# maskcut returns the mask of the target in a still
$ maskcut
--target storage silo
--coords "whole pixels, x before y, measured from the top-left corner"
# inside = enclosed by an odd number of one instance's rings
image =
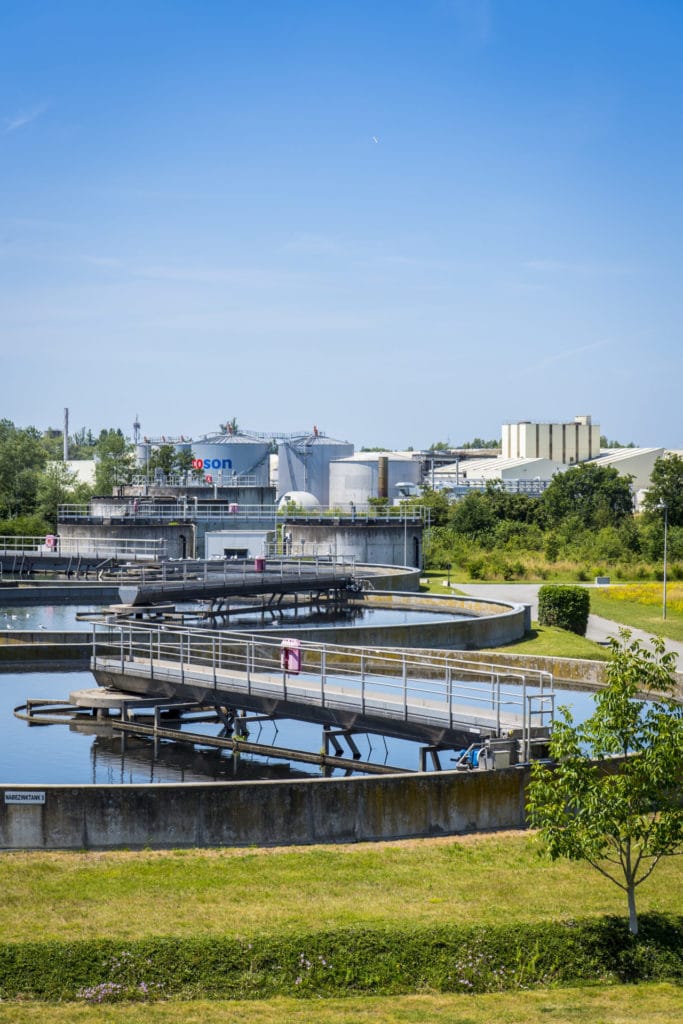
[[[394,452],[373,453],[362,452],[347,458],[331,463],[329,468],[330,488],[330,504],[344,508],[351,502],[358,505],[365,505],[370,498],[380,497],[380,461],[386,473],[386,495],[390,503],[404,495],[406,489],[397,485],[409,483],[419,485],[421,477],[420,461],[409,456]]]
[[[330,504],[330,487],[329,483],[330,463],[354,454],[354,447],[352,443],[329,438],[314,427],[312,433],[281,439],[278,449],[278,493],[281,495],[289,491],[304,491],[313,493],[323,507]]]
[[[203,471],[204,477],[219,485],[229,485],[234,482],[248,483],[254,486],[269,487],[269,459],[272,441],[268,436],[236,432],[219,433],[203,435],[192,443],[193,469]]]

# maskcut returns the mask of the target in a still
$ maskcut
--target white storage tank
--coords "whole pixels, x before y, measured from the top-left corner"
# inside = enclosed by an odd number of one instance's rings
[[[238,432],[230,433],[226,432],[205,435],[192,442],[193,469],[203,471],[205,480],[211,477],[211,482],[221,485],[229,485],[237,482],[263,487],[269,486],[269,458],[271,450],[271,440],[267,437]]]
[[[421,469],[419,460],[410,458],[411,456],[393,452],[375,453],[360,452],[351,457],[330,463],[330,490],[329,505],[344,508],[351,502],[357,505],[365,505],[368,500],[379,496],[380,482],[380,459],[385,460],[388,480],[387,495],[390,505],[396,498],[401,498],[407,484],[419,485],[421,480]]]
[[[304,491],[313,493],[323,507],[330,504],[330,466],[332,462],[354,454],[354,445],[349,442],[336,440],[326,436],[315,427],[312,433],[281,439],[278,450],[278,493],[283,494],[289,491]]]

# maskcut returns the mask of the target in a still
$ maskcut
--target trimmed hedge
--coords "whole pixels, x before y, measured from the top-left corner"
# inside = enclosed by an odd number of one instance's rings
[[[538,622],[542,625],[555,626],[585,637],[590,607],[590,596],[587,588],[575,586],[541,586],[538,593]]]
[[[194,939],[155,939],[124,943],[106,940],[15,944],[0,944],[0,999],[82,1000],[93,1003],[161,998],[265,998],[276,995],[327,996],[353,993],[404,994],[424,990],[477,993],[588,982],[617,983],[651,980],[683,981],[683,917],[643,914],[637,939],[630,935],[625,919],[617,918],[507,926],[497,928],[445,926],[415,929],[408,931],[355,928],[333,931],[257,937],[251,941],[223,937]]]

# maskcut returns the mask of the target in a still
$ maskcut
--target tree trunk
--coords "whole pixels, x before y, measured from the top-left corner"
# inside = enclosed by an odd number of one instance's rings
[[[629,920],[629,930],[634,935],[638,935],[638,920],[636,911],[635,892],[635,886],[631,883],[630,883],[627,890],[628,896]]]

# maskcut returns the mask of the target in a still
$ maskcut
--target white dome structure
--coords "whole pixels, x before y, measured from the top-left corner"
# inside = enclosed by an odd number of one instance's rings
[[[291,490],[282,495],[278,504],[278,509],[283,510],[291,504],[307,509],[315,509],[320,507],[320,503],[316,496],[309,492],[303,491]]]

